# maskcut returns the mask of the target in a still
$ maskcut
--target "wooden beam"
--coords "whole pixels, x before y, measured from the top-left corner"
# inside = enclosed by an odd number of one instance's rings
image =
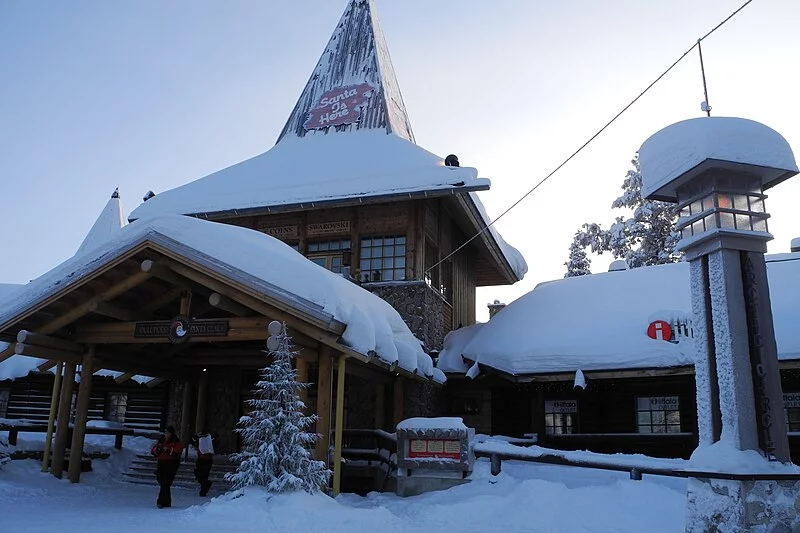
[[[130,310],[105,302],[93,302],[88,310],[92,313],[123,321],[132,321],[143,318],[142,317],[139,312]]]
[[[393,388],[393,427],[396,428],[399,423],[404,419],[404,378],[399,377],[395,377]]]
[[[11,342],[8,347],[0,352],[0,362],[2,362],[15,355],[15,343]]]
[[[165,379],[167,378],[157,377],[159,378],[154,378],[146,382],[145,385],[149,388],[153,388],[167,380]]]
[[[340,354],[337,363],[336,411],[335,416],[334,460],[333,483],[333,495],[336,496],[340,494],[342,467],[342,450],[344,427],[344,397],[346,366],[346,357]]]
[[[76,366],[73,362],[65,364],[58,409],[56,431],[51,468],[51,472],[55,477],[60,479],[62,477],[69,430],[70,414],[75,377]]]
[[[252,312],[249,308],[230,299],[217,292],[214,292],[209,296],[208,303],[213,306],[233,314],[235,315],[244,316],[251,314]]]
[[[326,347],[320,353],[318,368],[317,389],[317,412],[316,433],[320,435],[319,439],[316,443],[315,448],[315,459],[323,461],[327,467],[329,464],[329,455],[331,416],[332,372],[333,370],[331,349]]]
[[[179,312],[181,316],[190,316],[192,300],[192,294],[193,294],[191,290],[184,290],[181,294],[180,310]]]
[[[208,372],[205,368],[201,373],[198,381],[197,394],[197,402],[195,422],[195,431],[204,431],[206,424],[206,417],[208,394]]]
[[[117,322],[114,323],[88,324],[77,327],[72,337],[75,341],[83,343],[114,344],[151,344],[156,343],[167,344],[171,342],[167,337],[150,338],[134,337],[137,322]],[[212,342],[216,343],[261,340],[265,340],[269,335],[267,328],[270,319],[263,317],[232,317],[227,319],[229,328],[226,336],[203,336],[192,335],[187,342],[191,343],[204,342]]]
[[[114,378],[115,383],[120,384],[125,382],[131,379],[138,374],[134,372],[126,372],[122,374],[121,375]]]
[[[193,385],[190,381],[185,381],[184,384],[181,413],[181,420],[179,437],[185,442],[187,443],[191,441],[190,434],[190,419],[193,405],[194,389]],[[186,451],[188,452],[188,446]]]
[[[18,355],[22,355],[37,358],[51,360],[42,365],[52,363],[53,365],[44,370],[48,370],[57,364],[58,361],[64,361],[68,362],[79,363],[82,359],[81,355],[71,352],[67,352],[60,350],[38,346],[33,346],[22,343],[16,343],[14,352]]]
[[[296,381],[300,384],[308,385],[309,380],[309,365],[306,360],[299,358],[295,358],[295,365]],[[299,396],[304,405],[308,406],[308,390],[307,386],[304,386],[299,389]]]
[[[49,463],[52,446],[52,440],[55,427],[55,422],[60,394],[61,379],[63,371],[63,363],[59,362],[55,376],[51,396],[51,402],[48,421],[41,472],[47,472],[49,468]]]
[[[386,388],[385,384],[380,382],[375,384],[376,390],[375,411],[374,428],[384,430],[385,428],[385,414],[386,410],[385,406],[386,392]]]
[[[181,294],[188,289],[190,291],[196,288],[196,283],[192,280],[184,277],[171,270],[164,265],[148,259],[143,261],[140,266],[142,272],[146,272],[149,273],[155,277],[168,282],[182,289]]]
[[[17,335],[16,340],[19,343],[23,343],[29,345],[42,347],[80,354],[83,348],[78,344],[68,340],[41,334],[25,330],[21,330]]]
[[[60,316],[38,329],[37,332],[46,335],[54,332],[71,323],[90,312],[90,308],[96,303],[111,300],[144,282],[152,275],[149,272],[141,271],[135,273],[106,289],[96,296],[76,306],[68,312]]]
[[[142,313],[150,313],[156,311],[180,297],[183,289],[179,287],[176,287],[163,294],[162,296],[157,297],[141,307],[140,309]]]
[[[74,426],[70,451],[70,457],[68,473],[70,482],[74,483],[78,483],[80,479],[85,436],[88,417],[88,410],[90,401],[95,349],[95,345],[90,345],[83,358],[81,373],[81,378],[76,405],[76,410]]]

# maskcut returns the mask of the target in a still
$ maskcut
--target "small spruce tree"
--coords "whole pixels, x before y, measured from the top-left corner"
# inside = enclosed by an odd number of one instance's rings
[[[564,263],[567,267],[567,271],[564,277],[566,278],[591,274],[590,268],[591,262],[585,251],[585,246],[581,245],[580,232],[577,232],[570,247],[570,251],[568,261]]]
[[[226,479],[231,482],[234,490],[250,486],[264,486],[269,492],[278,493],[304,491],[311,493],[319,491],[327,484],[330,474],[324,463],[313,459],[308,448],[316,442],[319,436],[304,430],[316,421],[316,416],[308,416],[303,413],[305,406],[298,393],[309,384],[297,382],[295,371],[292,367],[292,360],[295,355],[284,323],[278,336],[279,346],[275,351],[270,352],[273,362],[261,370],[261,380],[257,383],[256,398],[248,401],[252,411],[240,419],[237,431],[243,438],[245,451],[234,455],[231,459],[239,463],[236,473],[226,474]]]

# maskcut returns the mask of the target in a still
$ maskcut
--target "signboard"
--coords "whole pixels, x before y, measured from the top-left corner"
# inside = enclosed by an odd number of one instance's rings
[[[647,334],[651,339],[658,340],[668,341],[672,340],[672,328],[668,322],[661,320],[657,320],[651,323],[650,323],[647,329]]]
[[[298,237],[298,228],[297,224],[292,226],[287,226],[269,227],[261,228],[261,231],[266,234],[280,239],[289,239]]]
[[[351,222],[349,221],[343,221],[319,223],[315,223],[307,225],[307,235],[312,236],[328,235],[333,234],[349,233],[351,230]]]
[[[172,319],[169,329],[168,336],[169,340],[174,344],[181,344],[189,340],[190,334],[189,318],[180,316]]]
[[[433,458],[461,460],[461,440],[425,439],[411,439],[409,442],[408,459],[414,459]]]
[[[577,400],[556,400],[554,401],[545,401],[545,413],[548,414],[573,413],[578,413],[578,404]]]
[[[227,320],[205,319],[190,321],[183,317],[177,317],[171,321],[158,321],[136,322],[134,329],[134,338],[166,338],[172,340],[173,335],[176,339],[181,339],[189,336],[206,337],[222,337],[227,336],[229,324]],[[188,335],[185,330],[188,324]]]
[[[800,408],[800,393],[783,393],[783,402],[785,408]]]
[[[362,109],[374,92],[373,87],[366,83],[337,88],[324,92],[309,113],[303,128],[307,130],[317,129],[359,122]]]
[[[665,397],[651,397],[650,402],[649,409],[653,411],[672,411],[679,410],[679,397],[675,396],[667,396]]]

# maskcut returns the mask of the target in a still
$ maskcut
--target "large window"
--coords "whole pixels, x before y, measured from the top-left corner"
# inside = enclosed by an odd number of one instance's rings
[[[104,419],[110,421],[115,422],[124,423],[127,407],[127,393],[108,393],[106,401]]]
[[[637,431],[640,433],[679,433],[681,429],[679,398],[676,396],[658,396],[656,397],[641,397],[637,398]]]
[[[785,409],[785,419],[787,426],[787,430],[790,432],[800,432],[800,393],[796,392],[789,392],[787,393],[783,393],[783,401]]]
[[[406,236],[379,236],[377,237],[365,237],[361,239],[360,254],[360,281],[365,282],[392,281],[406,280]]]
[[[333,272],[339,274],[343,273],[343,251],[351,249],[351,242],[348,238],[344,240],[334,240],[310,242],[307,245],[307,255],[308,259]]]
[[[5,418],[7,415],[9,398],[10,396],[10,390],[6,389],[0,389],[0,418]]]
[[[552,435],[571,434],[575,432],[577,419],[578,407],[577,400],[554,400],[552,401],[545,401],[545,434]]]

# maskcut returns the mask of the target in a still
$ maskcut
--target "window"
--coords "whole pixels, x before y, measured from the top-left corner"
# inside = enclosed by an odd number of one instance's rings
[[[5,418],[7,414],[10,394],[10,390],[6,389],[0,389],[0,418]]]
[[[366,237],[361,239],[360,256],[360,281],[365,282],[392,281],[401,281],[406,279],[406,236],[380,236],[378,237]]]
[[[576,427],[578,407],[577,400],[555,400],[553,401],[545,401],[545,434],[551,435],[571,434],[575,432]]]
[[[307,255],[308,259],[333,272],[339,274],[343,274],[343,251],[351,249],[351,241],[348,239],[344,240],[337,240],[310,242],[307,245]]]
[[[124,423],[127,407],[127,393],[108,393],[106,400],[104,419],[110,421]]]
[[[783,401],[785,409],[785,419],[787,426],[787,430],[790,432],[800,432],[800,393],[794,392],[783,393]],[[0,398],[0,413],[2,413],[2,401]]]
[[[676,396],[661,396],[657,397],[641,397],[637,398],[637,431],[640,433],[679,433],[681,430],[680,419],[679,398]]]

